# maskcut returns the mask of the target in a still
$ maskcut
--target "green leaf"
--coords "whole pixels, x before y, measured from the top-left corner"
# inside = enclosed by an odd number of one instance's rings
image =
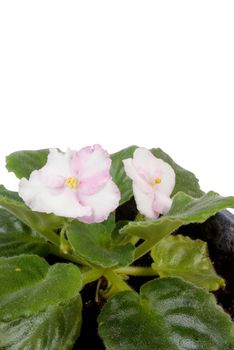
[[[191,223],[201,223],[207,220],[209,217],[226,208],[234,208],[234,197],[222,197],[214,192],[210,192],[199,198],[194,198],[182,192],[178,192],[174,197],[171,209],[167,215],[155,220],[132,222],[122,228],[121,233],[134,235],[144,239],[154,241],[155,244],[167,235],[171,233],[181,226]]]
[[[137,147],[138,146],[131,146],[127,148],[115,153],[111,155],[112,163],[111,169],[111,173],[113,180],[117,185],[119,188],[121,192],[121,197],[120,204],[122,204],[129,200],[133,195],[132,188],[132,182],[130,178],[126,175],[123,164],[123,160],[128,158],[132,158],[134,152]]]
[[[19,151],[12,153],[6,157],[6,167],[9,172],[14,172],[14,173],[17,177],[21,179],[23,177],[27,178],[28,179],[32,171],[35,170],[42,168],[46,163],[49,151],[48,149],[43,149],[41,150],[32,151],[32,150]]]
[[[5,209],[15,216],[21,221],[36,231],[49,239],[53,242],[59,244],[59,238],[52,232],[56,229],[60,228],[64,222],[64,218],[55,216],[54,214],[49,214],[36,212],[27,207],[17,193],[12,191],[8,191],[3,185],[0,185],[0,205]]]
[[[106,229],[110,232],[112,232],[114,229],[116,225],[115,220],[115,212],[112,212],[107,219],[107,221],[106,219],[103,223],[102,221],[102,224],[105,225]]]
[[[154,262],[151,267],[158,273],[160,277],[173,276],[183,277],[186,280],[190,281],[199,286],[206,288],[211,291],[215,291],[221,287],[225,287],[225,283],[224,279],[217,275],[208,254],[207,244],[200,240],[193,240],[188,237],[180,235],[168,236],[155,245],[151,253]]]
[[[128,242],[132,239],[132,236],[130,235],[124,235],[120,234],[120,230],[130,222],[126,220],[121,220],[117,222],[116,223],[111,235],[113,240],[114,244],[122,244]]]
[[[34,255],[20,255],[22,256],[7,258],[0,258],[0,311],[0,321],[9,322],[21,318],[28,318],[44,310],[51,305],[57,305],[61,303],[66,304],[74,297],[78,295],[82,285],[81,278],[81,274],[78,268],[72,264],[57,264],[50,266],[44,259]]]
[[[230,208],[234,207],[234,197],[231,196],[227,197],[221,197],[217,192],[210,191],[199,198],[195,199],[181,192],[176,195],[171,208],[168,215],[175,218],[180,218],[188,223],[193,222],[203,222],[209,218],[207,217],[214,215],[219,211],[223,210],[226,208]]]
[[[177,164],[164,152],[159,148],[151,150],[154,155],[159,158],[164,160],[166,162],[171,165],[174,170],[176,174],[176,184],[172,194],[172,196],[181,191],[193,197],[200,197],[205,193],[200,189],[199,182],[199,181],[192,172],[186,170]]]
[[[151,281],[141,287],[140,295],[134,292],[122,292],[117,294],[107,302],[103,308],[99,317],[99,333],[103,340],[107,350],[133,350],[137,349],[146,350],[152,349],[163,350],[230,350],[234,349],[234,326],[229,316],[216,303],[214,296],[210,294],[204,289],[194,286],[194,285],[179,278],[164,278]]]
[[[34,231],[29,227],[21,222],[14,216],[5,210],[0,208],[0,256],[8,257],[23,254],[35,254],[39,255],[44,256],[48,255],[50,251],[50,247],[48,243]]]
[[[106,225],[101,223],[99,224],[84,224],[78,221],[73,221],[68,228],[67,233],[68,239],[72,247],[77,255],[85,259],[91,263],[105,268],[109,267],[120,266],[124,266],[128,265],[133,261],[134,255],[134,246],[129,243],[125,245],[113,245],[113,241],[111,238],[111,232],[107,230]]]
[[[69,350],[73,348],[73,345],[80,332],[82,313],[81,315],[82,305],[80,294],[67,304],[63,305],[57,305],[49,306],[46,310],[28,318],[23,318],[9,322],[0,322],[0,349],[17,350],[24,350],[28,349],[39,350],[59,350],[57,349]]]

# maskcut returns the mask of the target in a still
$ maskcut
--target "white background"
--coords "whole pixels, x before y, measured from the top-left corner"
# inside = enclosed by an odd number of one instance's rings
[[[86,145],[100,143],[111,153],[132,144],[148,147],[161,147],[183,166],[191,170],[197,175],[204,190],[214,190],[224,195],[234,195],[234,154],[233,150],[234,128],[234,1],[188,1],[136,1],[121,0],[115,1],[48,1],[0,0],[0,183],[4,183],[9,189],[17,189],[17,180],[4,170],[4,157],[11,152],[23,149],[37,149],[57,146],[65,151],[67,147],[78,149]]]

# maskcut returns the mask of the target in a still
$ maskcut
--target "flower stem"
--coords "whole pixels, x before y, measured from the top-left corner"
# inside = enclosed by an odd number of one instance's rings
[[[60,248],[53,245],[51,245],[50,248],[50,252],[51,254],[61,258],[72,262],[81,265],[83,265],[90,266],[80,258],[74,255],[65,253],[60,250]]]
[[[135,256],[134,261],[138,260],[139,258],[143,256],[151,250],[157,242],[154,241],[156,240],[147,240],[145,241],[136,248],[135,252]]]
[[[103,269],[91,269],[86,272],[83,272],[82,274],[83,286],[84,286],[89,283],[93,282],[97,280],[102,276],[103,276]]]
[[[111,283],[113,287],[115,287],[116,292],[127,291],[132,291],[132,288],[117,274],[114,271],[110,269],[106,270],[105,270],[103,276]]]
[[[59,246],[60,241],[59,237],[55,232],[51,231],[38,231],[45,239],[57,246]]]
[[[127,267],[119,268],[115,269],[115,273],[123,274],[127,275],[136,276],[154,276],[159,275],[150,267],[143,267],[133,266],[129,266]]]
[[[71,250],[71,248],[69,243],[66,238],[66,234],[67,224],[65,224],[62,228],[60,232],[60,249],[64,254],[68,254]]]

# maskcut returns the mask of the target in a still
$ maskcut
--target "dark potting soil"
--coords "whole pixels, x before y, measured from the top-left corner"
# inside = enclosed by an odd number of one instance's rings
[[[214,293],[218,302],[231,316],[234,321],[234,215],[227,211],[223,211],[212,217],[202,224],[193,224],[181,227],[176,233],[187,235],[194,239],[201,239],[207,242],[210,255],[218,274],[225,278],[226,282],[226,286],[224,290],[221,289]],[[98,302],[95,301],[97,283],[89,283],[81,293],[83,301],[83,320],[81,334],[73,349],[86,350],[105,350],[102,340],[97,336],[97,318],[106,300],[99,298]],[[134,220],[137,212],[134,201],[131,200],[119,208],[116,215],[117,220]],[[151,279],[149,278],[131,277],[128,282],[137,292],[141,285]],[[150,266],[151,259],[148,255],[136,261],[136,265],[146,266]]]

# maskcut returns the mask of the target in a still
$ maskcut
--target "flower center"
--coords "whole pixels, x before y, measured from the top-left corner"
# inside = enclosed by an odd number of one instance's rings
[[[161,183],[162,179],[161,181],[161,178],[158,177],[156,178],[152,181],[150,183],[151,186],[153,186]]]
[[[79,182],[76,178],[72,177],[68,177],[65,181],[66,184],[69,188],[73,189],[77,189],[79,186]]]

